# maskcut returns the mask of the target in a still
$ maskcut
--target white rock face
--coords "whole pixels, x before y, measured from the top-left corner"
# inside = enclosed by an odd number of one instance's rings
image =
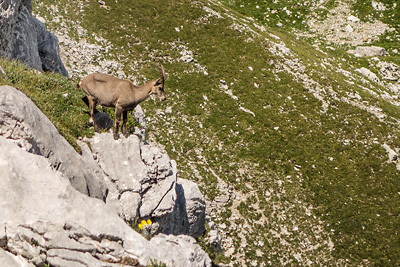
[[[44,24],[32,16],[32,6],[30,0],[3,0],[0,5],[0,56],[6,58],[17,59],[27,64],[27,65],[40,71],[51,71],[59,73],[65,76],[69,75],[63,64],[60,58],[58,48],[58,38],[46,30]]]
[[[80,192],[93,197],[101,199],[105,199],[107,195],[107,191],[103,179],[93,174],[93,172],[86,168],[86,164],[82,158],[59,133],[55,127],[48,119],[34,104],[30,99],[21,92],[10,86],[0,86],[0,136],[10,139],[24,149],[29,152],[46,157],[53,168],[61,172],[63,176],[69,179],[72,186]]]
[[[34,265],[27,262],[24,258],[20,256],[16,256],[8,252],[7,252],[0,248],[0,264],[1,262],[2,266],[13,267],[34,267]]]
[[[98,165],[96,172],[101,173],[108,179],[109,196],[105,202],[115,208],[118,214],[128,222],[137,217],[141,219],[151,219],[153,223],[152,232],[157,233],[161,232],[171,234],[187,234],[196,237],[202,234],[205,230],[204,226],[205,220],[205,203],[199,189],[194,183],[181,179],[177,180],[177,169],[176,162],[170,159],[166,153],[161,152],[158,148],[145,143],[136,135],[132,135],[127,138],[123,137],[115,141],[111,133],[102,133],[85,140],[90,146],[90,150],[85,143],[80,143],[84,152],[85,159],[92,166]]]
[[[167,263],[167,266],[210,266],[211,262],[207,254],[197,245],[191,236],[171,236],[162,235],[153,242],[149,242],[129,226],[134,219],[151,219],[153,223],[151,233],[186,234],[196,237],[204,232],[205,210],[205,202],[197,186],[192,182],[177,178],[177,167],[175,162],[157,148],[143,142],[135,134],[115,141],[111,133],[97,134],[92,138],[80,143],[82,147],[82,156],[78,155],[34,104],[23,93],[9,86],[1,86],[0,91],[0,198],[0,247],[6,247],[16,258],[1,250],[0,259],[13,265],[15,261],[21,266],[41,266],[45,263],[55,266],[112,266],[124,259],[136,260],[142,264],[150,264],[151,259]]]
[[[27,266],[49,264],[53,266],[120,266],[115,263],[128,258],[141,264],[150,264],[151,259],[167,263],[167,266],[211,266],[211,261],[190,236],[177,236],[171,237],[163,235],[154,237],[154,240],[148,241],[130,227],[108,207],[102,201],[84,195],[72,188],[68,180],[49,166],[47,158],[27,152],[11,141],[0,136],[0,171],[1,175],[0,184],[2,191],[0,195],[0,228],[4,230],[7,250],[13,254],[23,256],[22,263],[13,266]],[[0,258],[13,265],[18,259],[1,250]],[[32,264],[25,264],[27,261]]]

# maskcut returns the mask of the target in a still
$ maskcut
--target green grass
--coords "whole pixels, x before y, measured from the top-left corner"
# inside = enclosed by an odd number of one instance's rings
[[[291,0],[287,1],[268,1],[254,0],[256,1],[248,0],[224,0],[223,2],[227,5],[245,15],[254,18],[259,22],[274,27],[279,27],[276,25],[281,24],[283,28],[288,29],[294,28],[301,29],[305,29],[306,25],[304,22],[307,15],[310,14],[309,4],[305,2]]]
[[[81,151],[75,141],[78,137],[87,135],[89,136],[94,133],[89,127],[88,123],[89,117],[88,111],[86,106],[81,99],[84,95],[82,91],[75,87],[75,83],[71,81],[67,78],[56,74],[48,73],[39,74],[38,72],[29,69],[24,65],[16,61],[8,61],[0,58],[0,64],[7,75],[7,80],[0,76],[0,85],[10,85],[16,87],[29,97],[53,123],[64,137],[74,146],[77,151]]]
[[[400,36],[400,18],[398,15],[400,11],[400,7],[397,1],[391,0],[383,0],[378,2],[384,5],[384,10],[375,10],[372,5],[372,1],[357,0],[352,7],[353,11],[364,21],[372,20],[379,20],[386,24],[390,26],[393,30],[387,32],[380,37],[378,41],[374,42],[374,46],[375,45],[386,48],[384,49],[392,55],[384,60],[393,61],[398,65],[400,61],[400,55],[393,54],[391,51],[395,49],[399,50],[398,44],[398,39]]]
[[[392,122],[399,119],[398,107],[361,89],[360,84],[375,92],[386,89],[378,85],[364,84],[357,80],[353,85],[345,82],[346,77],[334,70],[341,68],[353,72],[355,68],[369,65],[368,61],[354,58],[346,53],[346,48],[325,49],[326,54],[316,50],[307,40],[300,40],[285,30],[293,28],[306,30],[302,22],[310,12],[307,5],[299,5],[294,1],[222,1],[228,7],[210,4],[222,17],[211,16],[203,8],[207,1],[148,1],[120,0],[105,3],[111,8],[108,12],[95,1],[87,2],[81,14],[65,1],[57,2],[66,22],[79,19],[91,39],[91,33],[99,34],[112,43],[111,53],[105,57],[113,59],[120,54],[125,73],[152,79],[158,75],[154,65],[163,64],[167,72],[166,89],[168,100],[162,103],[151,99],[142,103],[150,122],[148,128],[149,139],[158,141],[178,163],[180,177],[197,181],[209,201],[221,194],[218,190],[218,178],[229,184],[242,199],[231,200],[230,204],[217,211],[216,224],[227,224],[227,232],[234,245],[234,253],[229,257],[223,257],[200,241],[216,262],[233,262],[238,266],[264,262],[271,265],[306,265],[307,259],[318,265],[334,265],[346,259],[349,265],[358,266],[367,262],[371,265],[397,265],[400,246],[398,235],[400,184],[395,164],[387,164],[387,156],[381,145],[386,142],[393,148],[400,146],[398,125]],[[54,123],[63,135],[73,144],[76,138],[94,133],[87,123],[89,117],[86,106],[80,99],[83,95],[67,78],[47,73],[39,75],[14,62],[0,61],[8,76],[8,80],[0,80],[1,84],[11,84],[25,92]],[[372,114],[325,94],[330,107],[323,113],[321,102],[299,81],[295,81],[291,75],[276,68],[283,60],[268,49],[270,36],[257,30],[252,24],[243,21],[244,15],[253,17],[271,33],[278,36],[306,68],[306,74],[325,88],[329,88],[340,97],[346,97],[348,93],[358,93],[364,101],[381,108],[390,118],[381,121]],[[193,52],[197,64],[206,69],[207,75],[192,63],[180,62],[181,44]],[[221,87],[221,80],[225,81],[237,100],[228,95]],[[245,26],[259,34],[236,30],[233,24]],[[397,46],[389,40],[381,39],[387,49]],[[156,109],[165,110],[168,106],[173,112],[157,115]],[[35,9],[46,17],[46,4]],[[338,2],[330,0],[325,6],[332,9]],[[223,14],[228,9],[237,21]],[[329,238],[334,242],[334,252],[329,249]],[[306,241],[320,245],[311,249]],[[243,111],[240,107],[250,110],[255,116]],[[276,29],[276,23],[283,23],[283,28]],[[333,66],[323,69],[321,63]],[[50,1],[44,0],[40,3],[55,4]],[[365,14],[370,11],[359,8]],[[298,253],[303,259],[295,258]],[[73,30],[70,35],[77,37]],[[285,12],[284,7],[293,13]]]

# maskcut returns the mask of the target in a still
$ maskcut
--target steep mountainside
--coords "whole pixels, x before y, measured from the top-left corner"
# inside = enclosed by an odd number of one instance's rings
[[[163,64],[167,73],[166,90],[168,101],[161,103],[151,100],[142,104],[148,119],[148,140],[162,144],[171,158],[177,161],[180,177],[197,181],[208,200],[209,234],[219,233],[222,254],[218,254],[212,245],[207,245],[215,263],[237,266],[300,265],[398,265],[399,237],[400,182],[397,161],[400,112],[398,94],[400,89],[399,76],[399,5],[394,1],[257,1],[235,0],[213,1],[202,0],[160,1],[112,0],[98,1],[57,1],[39,0],[34,2],[34,12],[45,19],[48,28],[59,37],[63,61],[70,75],[77,80],[90,72],[101,71],[141,83],[157,76],[156,65]],[[384,47],[377,54],[364,57],[362,49],[356,49],[355,45]]]

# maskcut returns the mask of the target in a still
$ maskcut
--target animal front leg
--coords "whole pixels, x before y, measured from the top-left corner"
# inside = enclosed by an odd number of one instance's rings
[[[123,121],[122,128],[122,132],[125,137],[128,137],[128,133],[126,128],[127,118],[127,113],[128,113],[127,111],[123,111]]]
[[[113,133],[114,138],[116,141],[119,137],[118,130],[121,117],[122,109],[121,107],[117,105],[115,108],[115,121]]]

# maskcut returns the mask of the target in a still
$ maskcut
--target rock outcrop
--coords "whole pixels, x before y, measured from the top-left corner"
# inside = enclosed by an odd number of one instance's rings
[[[127,222],[131,222],[136,218],[153,220],[152,233],[187,234],[196,237],[202,234],[205,230],[204,226],[205,220],[205,202],[196,184],[190,181],[177,178],[177,171],[176,162],[170,159],[167,154],[162,152],[156,147],[141,141],[138,136],[132,135],[127,138],[123,137],[115,141],[111,133],[101,133],[80,143],[87,166],[106,179],[109,191],[106,203],[110,206]]]
[[[131,228],[107,206],[102,201],[87,196],[76,191],[62,175],[51,167],[45,157],[29,153],[10,140],[0,137],[0,170],[1,174],[0,185],[2,192],[0,196],[0,210],[2,215],[0,219],[0,238],[8,251],[17,256],[15,257],[1,251],[0,258],[12,263],[18,260],[24,263],[15,266],[23,266],[28,262],[37,266],[41,266],[45,263],[55,266],[120,266],[115,263],[127,262],[145,264],[150,264],[152,260],[165,263],[169,266],[211,266],[211,261],[208,257],[195,242],[193,238],[188,236],[173,236],[159,235],[148,241],[142,236]]]
[[[196,183],[178,178],[177,164],[159,149],[146,143],[144,129],[137,129],[135,135],[115,141],[110,133],[97,134],[91,138],[78,141],[82,149],[82,155],[78,154],[60,134],[54,126],[29,98],[16,89],[8,86],[0,86],[0,188],[4,191],[0,195],[0,265],[13,266],[43,266],[47,264],[54,266],[119,266],[124,263],[137,266],[150,264],[154,261],[165,263],[169,266],[211,266],[209,256],[196,244],[195,238],[205,232],[205,202]],[[0,1],[0,57],[19,60],[40,71],[50,71],[69,76],[60,58],[57,37],[46,30],[44,23],[32,16],[31,0]],[[149,219],[153,222],[146,237],[155,236],[149,241],[130,227],[139,219]],[[146,126],[143,111],[138,106],[135,111],[141,125]],[[104,120],[104,128],[110,127],[113,121],[104,114],[96,119]],[[0,75],[7,75],[0,69]]]
[[[34,104],[26,95],[12,87],[6,86],[2,86],[0,92],[0,135],[15,142],[20,147],[29,152],[46,157],[55,170],[61,172],[64,177],[68,178],[74,188],[83,194],[105,200],[108,191],[103,180],[86,167],[86,164],[83,159],[69,144],[60,134],[55,127],[50,121]]]
[[[379,72],[381,75],[383,79],[390,81],[398,81],[400,77],[400,71],[399,66],[393,63],[383,62],[385,61],[380,61],[377,65],[378,69],[379,67]]]
[[[197,237],[204,232],[205,210],[205,202],[197,186],[192,182],[177,178],[177,164],[156,147],[149,145],[134,135],[115,141],[110,133],[103,133],[81,142],[82,156],[76,153],[51,123],[24,94],[9,86],[1,86],[0,91],[0,185],[2,189],[0,200],[0,246],[8,251],[0,251],[0,259],[18,266],[41,266],[45,263],[55,266],[117,266],[116,263],[128,261],[149,264],[151,260],[167,263],[167,266],[210,266],[211,262],[208,256],[196,243],[193,237]],[[148,241],[128,225],[137,219],[152,219],[151,235],[159,234]]]
[[[357,72],[361,74],[370,80],[378,83],[380,82],[380,80],[376,74],[366,68],[363,67],[359,69],[354,70]]]
[[[7,252],[0,248],[0,263],[5,266],[10,267],[33,267],[34,265],[29,263],[21,256],[16,256],[11,253]]]
[[[58,40],[56,36],[46,30],[45,25],[32,16],[32,6],[30,0],[5,0],[0,2],[0,56],[6,58],[19,60],[25,63],[29,66],[40,71],[52,71],[68,77],[68,73],[60,59],[59,52]]]
[[[386,54],[386,50],[384,48],[375,46],[358,46],[353,50],[348,50],[348,53],[353,54],[357,57],[376,57],[383,56]]]

